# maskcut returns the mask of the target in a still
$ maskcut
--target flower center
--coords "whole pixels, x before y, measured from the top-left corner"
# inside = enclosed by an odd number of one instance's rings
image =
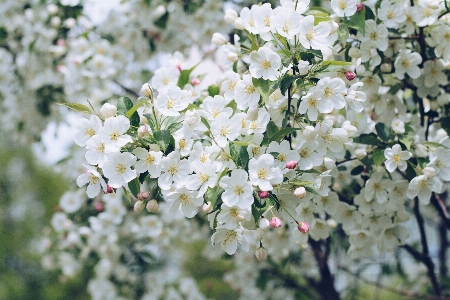
[[[271,63],[267,60],[263,60],[260,64],[260,67],[265,70],[269,69],[271,67]]]
[[[99,146],[96,147],[96,151],[100,153],[104,153],[105,149],[105,145],[103,142],[97,145]]]
[[[179,143],[179,147],[182,148],[184,148],[186,146],[186,142],[184,138],[183,138],[181,139],[180,139]]]
[[[394,155],[392,159],[396,164],[399,164],[401,161],[401,159],[399,155]]]
[[[324,89],[324,93],[325,97],[329,97],[333,95],[333,90],[329,87],[328,87]]]
[[[99,180],[98,177],[97,177],[94,175],[90,175],[88,178],[89,183],[93,185],[97,184]]]
[[[116,173],[119,175],[121,175],[125,173],[126,171],[126,166],[122,164],[118,164],[116,167]]]
[[[170,166],[168,170],[168,174],[169,173],[172,175],[176,174],[178,171],[178,166],[179,165],[174,164],[170,165]]]
[[[198,176],[198,181],[202,183],[208,180],[209,178],[209,177],[206,173],[200,172],[200,174]]]
[[[347,8],[347,4],[345,0],[340,0],[339,3],[339,5],[340,9],[345,10]]]
[[[90,128],[86,128],[84,134],[85,135],[91,137],[95,134],[95,132],[93,128],[89,127]]]
[[[371,40],[376,41],[378,38],[378,33],[376,31],[372,31],[374,32],[371,32],[369,36]]]
[[[251,123],[250,121],[250,127],[249,125],[250,129],[255,130],[258,128],[258,122],[256,121],[252,121]]]
[[[280,154],[277,156],[277,160],[281,161],[282,162],[286,161],[287,158],[285,154]]]
[[[172,109],[174,106],[175,102],[173,98],[169,98],[167,102],[166,108],[167,107],[168,109]]]
[[[110,136],[111,140],[115,141],[118,140],[118,139],[120,135],[121,134],[117,131],[115,131],[111,133]]]
[[[249,85],[246,86],[244,90],[246,94],[252,94],[255,90],[254,86],[249,84]]]
[[[230,131],[227,126],[221,126],[220,135],[224,137],[226,137],[229,133]]]
[[[259,179],[263,179],[267,177],[268,173],[268,171],[264,168],[263,168],[259,170],[258,173],[258,177]]]
[[[282,28],[282,30],[283,32],[288,33],[291,29],[292,27],[291,22],[286,20],[286,22],[285,20]]]
[[[182,205],[187,205],[191,203],[189,199],[189,196],[185,194],[181,194],[179,198]]]
[[[264,18],[264,23],[266,27],[270,27],[270,16],[268,15],[267,14]]]
[[[208,155],[206,154],[202,154],[200,158],[200,161],[203,163],[208,159]]]
[[[316,35],[316,31],[315,33],[314,29],[310,29],[308,33],[306,35],[306,39],[309,41],[311,41],[314,37]]]
[[[404,59],[401,64],[404,69],[405,67],[405,69],[410,67],[411,63],[410,64],[410,60],[406,59]]]
[[[223,240],[222,245],[224,245],[224,247],[227,243],[232,242],[236,239],[236,237],[237,233],[235,231],[231,230],[229,230],[225,235],[225,239]]]
[[[155,160],[154,156],[150,155],[152,154],[147,154],[146,157],[146,164],[148,165],[153,164]]]
[[[244,193],[244,190],[242,186],[240,185],[236,185],[233,189],[233,190],[236,195],[240,195]]]
[[[215,107],[212,111],[212,113],[211,113],[214,118],[215,118],[220,114],[220,110],[216,108]]]

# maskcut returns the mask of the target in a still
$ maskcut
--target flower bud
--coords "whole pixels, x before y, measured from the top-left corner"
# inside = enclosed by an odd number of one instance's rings
[[[306,222],[297,222],[298,226],[298,230],[303,233],[307,233],[309,231],[310,227],[308,223]]]
[[[292,170],[296,168],[297,166],[297,162],[295,161],[288,161],[286,164],[286,168]]]
[[[114,189],[109,185],[107,185],[107,189],[106,193],[109,194],[114,193]]]
[[[50,22],[51,26],[56,27],[60,26],[61,22],[61,18],[57,16],[53,16],[50,20]]]
[[[98,212],[102,212],[104,208],[103,203],[101,202],[96,202],[94,205],[95,210]]]
[[[269,194],[269,192],[267,191],[258,191],[258,195],[260,199],[263,199],[268,198]]]
[[[232,9],[226,9],[224,18],[225,22],[229,24],[233,24],[236,20],[238,17],[238,15],[236,11]]]
[[[302,199],[305,197],[307,192],[306,191],[305,187],[299,187],[294,190],[294,195],[299,198]]]
[[[221,46],[227,44],[227,40],[225,38],[222,34],[216,32],[216,33],[213,34],[212,40],[211,40],[213,44],[217,46]]]
[[[137,198],[140,200],[147,200],[149,197],[149,192],[140,192],[137,194]]]
[[[345,76],[347,80],[351,81],[355,79],[356,78],[356,74],[355,73],[351,71],[347,71],[346,73],[345,71]]]
[[[156,213],[158,210],[158,204],[156,200],[151,200],[147,203],[146,207],[147,211],[151,213]]]
[[[196,77],[192,79],[191,82],[192,86],[196,86],[200,84],[201,81],[200,80],[198,77]]]
[[[75,27],[76,24],[76,20],[73,18],[70,18],[66,19],[64,23],[65,27],[70,28],[68,29],[73,29],[71,28]]]
[[[415,144],[414,150],[415,156],[420,157],[427,157],[428,155],[428,149],[425,145],[421,144],[417,144],[416,146]]]
[[[390,73],[392,70],[392,64],[390,63],[384,63],[382,64],[381,64],[380,68],[381,72],[386,73]]]
[[[212,204],[209,200],[206,204],[203,204],[202,209],[205,214],[206,212],[206,214],[211,212],[213,208]]]
[[[52,3],[47,6],[47,10],[50,15],[56,14],[58,10],[58,9],[57,5],[56,5]]]
[[[336,228],[338,224],[334,219],[329,219],[326,221],[329,227],[332,228]]]
[[[157,19],[163,16],[166,12],[166,7],[163,5],[158,5],[153,11],[152,15],[153,19]]]
[[[364,10],[364,4],[360,3],[356,5],[357,7],[357,12],[362,12],[360,11]]]
[[[245,28],[244,24],[243,23],[241,18],[239,17],[235,20],[234,24],[236,29],[240,30],[244,30]]]
[[[310,67],[310,63],[307,61],[300,60],[298,66],[299,74],[302,75],[306,75],[309,71]]]
[[[405,127],[404,122],[398,119],[394,119],[391,124],[391,127],[393,131],[397,134],[401,134],[405,132]]]
[[[138,128],[138,136],[141,137],[141,138],[146,136],[149,135],[149,129],[147,125],[143,125]]]
[[[144,83],[141,88],[141,93],[145,96],[151,99],[153,99],[153,90],[150,84],[148,83]]]
[[[238,59],[238,54],[233,52],[229,52],[228,55],[227,59],[231,62],[236,62]]]
[[[425,175],[429,178],[433,178],[435,175],[435,169],[431,167],[425,167],[423,170],[424,175]]]
[[[260,247],[260,248],[256,250],[255,255],[258,260],[259,261],[261,262],[266,260],[267,258],[267,251],[262,247]]]
[[[265,229],[269,227],[270,225],[270,223],[268,219],[264,217],[261,217],[260,221],[259,219],[259,228],[264,230]]]
[[[335,168],[336,166],[335,161],[332,159],[328,157],[324,157],[323,159],[323,163],[325,167],[327,170],[331,170]]]
[[[106,103],[101,107],[100,112],[104,118],[107,118],[115,116],[117,112],[117,110],[116,106],[113,105],[108,103]]]
[[[145,117],[140,117],[140,123],[143,124],[148,124],[148,119]]]
[[[357,159],[361,160],[367,156],[367,151],[365,149],[359,148],[357,149],[355,149],[354,153]]]
[[[348,53],[348,54],[350,57],[355,59],[361,57],[362,55],[362,54],[361,50],[355,47],[351,47]]]
[[[274,218],[273,216],[269,223],[270,227],[274,228],[278,228],[282,226],[283,222],[282,224],[281,218],[280,220],[279,218],[274,216]]]
[[[144,208],[145,206],[145,202],[140,200],[139,200],[135,202],[134,207],[134,211],[137,212],[141,212]]]

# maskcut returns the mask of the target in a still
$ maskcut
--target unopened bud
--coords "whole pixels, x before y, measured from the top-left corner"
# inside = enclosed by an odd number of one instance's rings
[[[56,5],[52,3],[47,6],[47,11],[50,12],[48,13],[52,15],[57,13],[58,9],[57,5]]]
[[[229,24],[233,24],[236,20],[238,17],[238,15],[236,11],[232,9],[228,9],[225,11],[225,15],[224,18],[225,22]]]
[[[380,68],[381,72],[386,73],[390,73],[392,70],[392,64],[390,63],[384,63],[382,64],[381,64]]]
[[[236,29],[240,30],[244,30],[245,28],[244,24],[243,23],[241,18],[239,17],[235,20],[234,24]]]
[[[114,117],[116,115],[117,111],[116,105],[115,107],[114,105],[107,103],[106,103],[101,107],[100,112],[104,118]]]
[[[134,207],[134,211],[137,212],[141,212],[144,208],[145,206],[145,202],[140,200],[139,200],[135,202]]]
[[[147,125],[143,125],[138,128],[138,136],[141,137],[141,138],[146,136],[149,135],[149,129]]]
[[[216,32],[216,33],[213,34],[212,40],[211,40],[213,44],[217,46],[221,46],[227,44],[227,40],[225,38],[222,34]]]
[[[304,75],[308,74],[310,67],[310,63],[307,61],[300,60],[298,66],[299,73],[300,75]]]
[[[265,229],[269,227],[270,225],[270,223],[268,219],[264,217],[262,217],[259,221],[259,228],[264,230]]]
[[[145,96],[151,99],[153,98],[153,90],[150,84],[148,83],[144,83],[141,88],[141,93]]]
[[[106,193],[109,194],[114,193],[114,189],[109,185],[107,185],[107,189]]]
[[[211,202],[209,201],[205,204],[203,204],[202,209],[204,213],[210,213],[212,211],[213,207]]]
[[[362,53],[361,50],[355,47],[351,47],[348,53],[348,54],[350,57],[355,59],[361,57]]]
[[[61,23],[61,18],[57,16],[53,16],[50,20],[50,22],[51,26],[56,27],[60,25]]]
[[[140,192],[137,194],[137,198],[140,200],[147,200],[149,197],[149,192]]]
[[[351,81],[355,79],[356,78],[356,74],[355,73],[351,71],[347,71],[346,73],[345,71],[345,76],[347,80]]]
[[[146,210],[151,213],[156,213],[158,210],[158,204],[156,200],[151,200],[147,203],[146,208]]]
[[[326,221],[329,227],[332,228],[336,228],[338,224],[334,219],[329,219]]]
[[[429,178],[433,178],[435,175],[435,169],[431,167],[425,167],[423,170],[424,175],[425,175]]]
[[[269,192],[267,191],[258,191],[258,195],[260,199],[263,199],[268,198],[269,194]]]
[[[294,195],[299,198],[302,199],[305,197],[307,192],[306,191],[305,187],[299,187],[294,190]]]
[[[356,5],[357,7],[357,12],[362,12],[360,11],[364,10],[364,4],[360,3]]]
[[[267,251],[262,247],[260,247],[260,248],[256,250],[255,255],[258,260],[259,261],[261,262],[266,260],[267,258]]]
[[[286,164],[286,168],[292,170],[296,168],[297,166],[297,162],[295,161],[288,161]]]
[[[233,52],[229,52],[227,58],[230,62],[236,62],[238,59],[238,54]]]
[[[148,124],[148,119],[145,117],[140,117],[140,123],[143,124]]]
[[[281,219],[278,219],[280,218],[274,216],[274,218],[273,216],[269,223],[271,228],[277,228],[281,227],[283,223],[282,223]]]
[[[200,80],[198,77],[196,77],[192,79],[191,82],[192,85],[195,86],[199,85],[201,81]]]
[[[72,29],[76,24],[76,20],[73,18],[70,18],[66,19],[64,23],[65,27],[70,28],[68,29]]]
[[[361,160],[367,156],[367,151],[365,149],[359,148],[357,149],[355,149],[354,153],[357,159],[360,160]]]
[[[103,203],[101,202],[96,202],[94,205],[95,210],[98,212],[102,212],[104,208]]]
[[[305,233],[309,232],[310,227],[308,223],[306,222],[297,222],[298,226],[298,230],[303,233]]]

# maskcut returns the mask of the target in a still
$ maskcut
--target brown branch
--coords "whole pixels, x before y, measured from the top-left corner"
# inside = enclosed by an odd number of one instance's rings
[[[417,40],[420,38],[417,36],[402,37],[400,36],[391,36],[393,37],[388,37],[388,39],[393,40],[405,40],[403,39],[410,40]]]
[[[447,208],[442,198],[437,194],[436,193],[432,193],[431,200],[432,205],[435,207],[441,217],[443,223],[448,230],[450,230],[450,219],[448,213]]]
[[[115,79],[114,82],[115,83],[120,86],[124,91],[125,89],[125,92],[131,95],[132,95],[137,98],[139,97],[139,94],[133,90],[129,88],[126,87],[117,81]]]
[[[315,258],[319,268],[320,275],[320,280],[317,287],[317,291],[321,294],[323,300],[340,300],[340,295],[336,290],[334,286],[334,279],[329,268],[328,263],[328,257],[326,254],[330,251],[328,250],[322,251],[322,245],[321,241],[316,241],[310,238],[308,241],[311,246]]]
[[[448,277],[447,276],[448,271],[447,266],[447,258],[446,260],[449,243],[447,235],[447,227],[443,220],[442,220],[440,225],[439,226],[440,245],[439,254],[439,273],[441,277],[442,278]]]

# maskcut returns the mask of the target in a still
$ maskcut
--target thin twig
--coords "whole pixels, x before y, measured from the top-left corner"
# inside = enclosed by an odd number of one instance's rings
[[[133,90],[129,88],[126,87],[117,81],[115,79],[114,82],[115,83],[118,85],[129,94],[132,95],[137,98],[139,97],[139,94]]]

